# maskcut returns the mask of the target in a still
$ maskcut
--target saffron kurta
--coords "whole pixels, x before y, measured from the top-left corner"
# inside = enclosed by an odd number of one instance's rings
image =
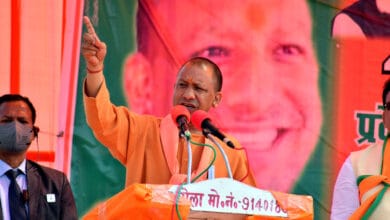
[[[178,131],[170,116],[163,118],[147,115],[142,115],[132,112],[126,107],[113,105],[110,101],[109,93],[104,81],[99,91],[95,98],[89,97],[84,93],[84,104],[88,124],[93,131],[96,138],[104,145],[108,148],[112,155],[122,163],[126,168],[126,186],[136,183],[167,184],[172,182],[175,175],[180,175],[185,176],[187,169],[188,155],[185,141],[181,139],[179,141]],[[244,150],[235,150],[228,147],[222,142],[218,141],[226,153],[228,157],[234,179],[240,180],[247,175],[247,177],[241,181],[250,185],[255,186],[255,182],[253,174],[249,168],[246,156]],[[212,159],[212,154],[208,148],[192,145],[193,159],[192,169],[194,174],[199,174]],[[215,177],[228,177],[228,173],[222,156],[216,146],[215,148],[217,153],[215,163]],[[193,140],[206,142],[210,144],[210,141],[206,140],[200,135],[191,135]],[[237,148],[241,147],[236,140],[229,137],[234,143]]]

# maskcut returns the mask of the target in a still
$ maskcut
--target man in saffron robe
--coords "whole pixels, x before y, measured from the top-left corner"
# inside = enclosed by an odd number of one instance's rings
[[[186,181],[187,176],[188,154],[185,147],[186,141],[183,139],[179,139],[178,130],[170,115],[162,118],[149,115],[139,115],[122,106],[114,106],[110,101],[109,92],[106,86],[103,73],[104,61],[107,51],[106,45],[98,38],[88,17],[84,17],[84,21],[88,30],[83,37],[82,53],[86,61],[87,71],[84,87],[84,100],[87,123],[92,129],[97,139],[107,146],[113,156],[121,162],[126,168],[126,186],[136,183],[168,184],[178,184]],[[191,114],[197,110],[207,111],[218,106],[222,98],[222,75],[217,65],[206,58],[197,57],[189,60],[180,68],[174,86],[173,105],[184,105]],[[229,148],[224,142],[219,141],[229,159],[233,178],[255,187],[255,181],[244,151]],[[208,148],[191,145],[191,149],[193,157],[192,170],[192,178],[200,176],[200,180],[208,178],[207,174],[200,175],[206,169],[212,158],[212,152]],[[228,177],[228,172],[221,153],[217,150],[215,165],[215,177]],[[203,136],[202,132],[198,130],[190,123],[189,128],[192,140],[196,142],[212,144]],[[230,136],[238,149],[241,145]],[[166,91],[152,91],[156,93],[163,93]]]

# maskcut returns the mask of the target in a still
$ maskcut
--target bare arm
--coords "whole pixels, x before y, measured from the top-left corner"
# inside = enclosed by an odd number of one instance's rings
[[[363,32],[359,26],[347,15],[343,13],[341,13],[336,16],[334,21],[332,33],[333,37],[360,37],[365,38],[365,36]]]
[[[107,51],[106,44],[99,39],[97,35],[89,18],[84,15],[83,21],[86,26],[87,32],[83,34],[83,40],[81,48],[81,51],[86,63],[87,71],[86,82],[85,87],[87,96],[96,97],[97,93],[104,79],[103,71],[104,65],[104,59],[106,55]]]

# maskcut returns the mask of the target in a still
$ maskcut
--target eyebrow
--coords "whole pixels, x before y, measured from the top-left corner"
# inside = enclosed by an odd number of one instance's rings
[[[15,118],[18,120],[23,120],[28,121],[28,117],[26,116],[19,116]],[[14,117],[8,115],[4,115],[1,119],[13,119]]]

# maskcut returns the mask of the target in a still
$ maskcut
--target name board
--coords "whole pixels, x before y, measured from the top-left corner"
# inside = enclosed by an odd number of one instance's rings
[[[251,215],[259,215],[279,217],[287,217],[287,211],[281,208],[272,194],[268,191],[259,189],[229,178],[217,178],[219,179],[214,179],[186,185],[180,187],[176,186],[171,187],[169,191],[187,199],[191,202],[191,210],[198,211],[218,212],[227,213],[233,213]]]

